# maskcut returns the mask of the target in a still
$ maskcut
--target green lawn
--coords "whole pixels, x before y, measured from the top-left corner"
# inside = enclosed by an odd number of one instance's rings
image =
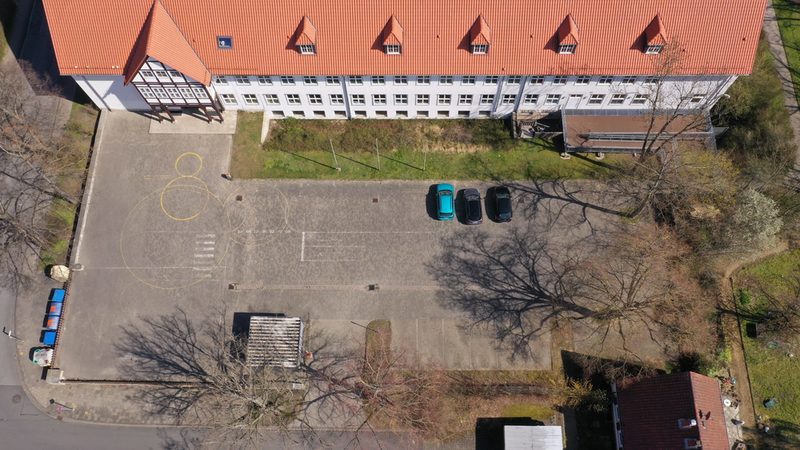
[[[800,424],[800,359],[800,339],[786,341],[780,338],[754,339],[747,337],[745,332],[744,341],[746,356],[757,413],[779,423]],[[773,296],[787,293],[787,276],[800,272],[800,250],[793,250],[779,255],[744,270],[736,276],[736,285],[738,289],[746,289],[750,294],[750,303],[744,308],[757,309],[762,302],[754,286],[765,286]],[[768,409],[763,406],[764,400],[773,397],[779,401],[776,407]],[[795,357],[788,357],[789,352],[799,355]],[[782,428],[789,427],[775,427],[779,434]],[[775,342],[779,343],[776,348],[769,348],[775,346]],[[746,326],[746,319],[742,326]]]
[[[271,122],[270,136],[263,146],[258,145],[262,117],[261,113],[239,113],[231,166],[232,176],[241,178],[364,179],[497,179],[506,180],[568,178],[598,178],[609,175],[613,170],[613,162],[623,160],[624,156],[610,156],[603,162],[577,157],[567,161],[561,160],[553,144],[545,141],[514,140],[501,120],[304,120],[286,119]]]

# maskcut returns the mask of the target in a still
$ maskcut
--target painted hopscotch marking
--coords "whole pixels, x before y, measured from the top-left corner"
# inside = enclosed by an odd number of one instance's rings
[[[215,254],[216,234],[199,234],[195,236],[195,242],[193,264],[192,269],[196,272],[202,272],[198,278],[212,278],[212,273],[211,272],[215,266]]]

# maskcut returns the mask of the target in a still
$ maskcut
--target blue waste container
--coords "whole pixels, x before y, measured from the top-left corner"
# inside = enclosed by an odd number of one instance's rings
[[[56,342],[57,332],[55,331],[44,331],[42,335],[41,343],[48,346],[54,346]]]
[[[54,302],[58,302],[59,303],[64,301],[65,295],[65,290],[63,289],[57,289],[59,288],[51,290],[50,300]]]

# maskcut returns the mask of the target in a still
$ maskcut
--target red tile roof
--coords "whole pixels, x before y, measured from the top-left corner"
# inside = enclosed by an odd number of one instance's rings
[[[483,16],[478,16],[470,31],[470,38],[471,36],[470,44],[473,45],[480,44],[485,45],[489,45],[491,42],[491,30],[488,25]]]
[[[396,17],[392,16],[388,22],[384,30],[383,37],[384,35],[383,45],[402,45],[403,37],[403,29]]]
[[[311,21],[307,16],[303,16],[301,21],[296,31],[294,40],[292,45],[300,45],[315,44],[316,42],[317,29],[316,28]]]
[[[650,23],[645,31],[648,46],[649,45],[665,45],[667,41],[666,35],[666,31],[662,22],[661,18],[658,14]]]
[[[579,44],[578,33],[578,29],[572,16],[571,15],[567,15],[562,22],[558,29],[558,44]]]
[[[211,74],[182,34],[175,23],[159,1],[155,1],[135,43],[131,56],[126,65],[124,83],[129,83],[147,59],[151,57],[205,84],[209,84],[211,80]]]
[[[720,389],[717,380],[692,372],[688,372],[654,377],[636,382],[619,384],[617,396],[622,427],[622,442],[625,450],[646,449],[684,449],[684,438],[699,439],[702,443],[703,450],[729,450],[729,445]],[[697,420],[697,425],[688,429],[679,429],[678,419]]]
[[[221,2],[186,0],[160,0],[190,46],[213,74],[311,75],[386,74],[645,74],[656,72],[658,56],[644,54],[645,29],[657,14],[670,28],[670,39],[680,43],[683,56],[673,71],[677,74],[746,74],[751,72],[766,0],[536,0],[489,1],[485,0],[352,0],[326,1],[228,0]],[[154,0],[43,0],[60,70],[63,74],[123,74]],[[403,24],[403,55],[388,56],[375,44],[391,15]],[[469,29],[479,15],[492,24],[491,49],[487,55],[475,56],[469,52]],[[316,56],[301,55],[288,43],[304,16],[311,18],[316,29]],[[581,38],[575,55],[559,55],[555,50],[559,27],[568,15],[573,17]],[[232,36],[232,49],[217,49],[216,36]]]

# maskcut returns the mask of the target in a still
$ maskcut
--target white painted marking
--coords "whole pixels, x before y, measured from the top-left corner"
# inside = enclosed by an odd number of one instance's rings
[[[210,254],[195,254],[194,257],[197,258],[213,258],[214,256],[214,254],[212,253]]]
[[[303,262],[304,262],[305,241],[306,232],[302,232],[301,242],[301,246],[300,261]]]

